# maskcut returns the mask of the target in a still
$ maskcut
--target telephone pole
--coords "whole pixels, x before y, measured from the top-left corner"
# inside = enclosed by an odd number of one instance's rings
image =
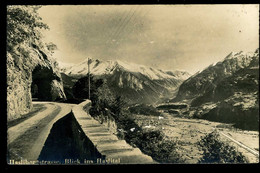
[[[88,57],[88,97],[89,95],[88,99],[90,100],[90,60]]]

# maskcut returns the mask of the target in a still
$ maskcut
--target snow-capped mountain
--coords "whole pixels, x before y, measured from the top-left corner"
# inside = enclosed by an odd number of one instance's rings
[[[91,58],[90,63],[90,68],[91,74],[96,75],[110,75],[119,70],[126,71],[134,73],[138,73],[142,74],[150,79],[155,80],[170,78],[180,79],[186,79],[190,76],[189,73],[182,71],[174,71],[176,72],[168,71],[164,71],[142,65],[135,64],[118,60],[113,61],[113,60],[104,61],[96,60],[92,60]],[[87,59],[82,62],[78,64],[70,66],[67,65],[65,68],[61,68],[62,72],[68,75],[73,76],[85,76],[88,72],[88,61]]]
[[[117,60],[114,61],[110,60],[106,61],[94,60],[90,60],[89,63],[90,69],[90,73],[97,77],[106,79],[108,85],[111,91],[120,95],[126,98],[129,102],[134,103],[140,102],[144,103],[152,103],[156,101],[160,98],[167,96],[172,96],[174,90],[186,79],[190,76],[187,72],[179,71],[174,72],[161,70],[150,67],[145,66]],[[71,77],[78,78],[86,76],[88,73],[88,59],[78,64],[68,67],[61,69],[63,73]]]

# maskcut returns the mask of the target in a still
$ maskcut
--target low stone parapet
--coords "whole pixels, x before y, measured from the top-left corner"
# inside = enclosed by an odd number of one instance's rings
[[[105,125],[101,124],[89,115],[88,111],[91,106],[91,100],[87,100],[73,107],[72,112],[74,116],[87,138],[89,138],[98,151],[103,156],[104,156],[107,163],[122,164],[152,164],[156,163],[151,157],[142,153],[139,148],[135,148],[126,143],[125,140],[118,139],[116,135],[112,134],[109,130]]]

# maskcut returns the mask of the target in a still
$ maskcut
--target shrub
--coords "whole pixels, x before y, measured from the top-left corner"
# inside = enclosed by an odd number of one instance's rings
[[[152,158],[158,162],[163,163],[183,163],[184,161],[181,157],[176,151],[177,147],[175,141],[170,140],[166,138],[162,132],[163,131],[157,130],[152,130],[147,131],[139,130],[138,132],[133,134],[134,135],[126,135],[126,141],[133,145],[133,144],[139,148],[140,148],[140,150],[146,154],[151,156]]]
[[[235,147],[233,146],[231,146],[226,143],[220,141],[220,137],[218,132],[214,131],[203,137],[202,138],[198,143],[198,144],[200,148],[203,152],[203,156],[199,161],[199,163],[246,163],[248,162],[246,158],[240,152],[236,151]]]

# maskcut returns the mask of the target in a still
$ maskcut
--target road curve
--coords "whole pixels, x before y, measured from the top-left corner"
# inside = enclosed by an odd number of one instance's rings
[[[38,113],[34,116],[12,127],[8,128],[7,132],[8,136],[8,144],[13,142],[18,136],[20,136],[26,132],[30,127],[34,126],[42,119],[47,116],[47,115],[55,110],[57,106],[54,105],[50,103],[49,104],[45,103],[39,103],[42,104],[46,107],[46,110],[43,111]]]
[[[18,158],[36,161],[46,140],[51,129],[54,123],[61,118],[70,113],[72,108],[76,104],[71,104],[51,102],[32,102],[35,104],[42,104],[47,108],[43,111],[40,111],[35,115],[24,121],[12,127],[7,130],[8,144],[8,148],[9,152],[14,153]]]

